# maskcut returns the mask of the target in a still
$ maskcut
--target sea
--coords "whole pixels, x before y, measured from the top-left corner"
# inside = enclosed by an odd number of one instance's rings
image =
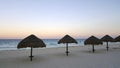
[[[0,50],[17,50],[17,47],[18,43],[23,39],[0,39]],[[46,48],[50,48],[61,47],[65,47],[65,44],[60,44],[56,43],[60,40],[58,39],[43,39],[44,43],[46,44]],[[68,45],[70,46],[84,46],[84,43],[85,39],[76,39],[78,43],[79,44],[76,44],[72,43]],[[25,48],[28,49],[30,48]]]

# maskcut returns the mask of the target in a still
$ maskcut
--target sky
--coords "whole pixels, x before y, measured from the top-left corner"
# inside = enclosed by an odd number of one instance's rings
[[[96,36],[97,37],[101,37],[107,34],[108,34],[113,37],[120,35],[120,0],[0,0],[0,38],[3,39],[8,39],[6,38],[13,39],[20,39],[32,34],[36,35],[37,37],[45,39],[50,38],[61,38],[65,35],[67,34],[75,38],[86,38],[92,35]]]

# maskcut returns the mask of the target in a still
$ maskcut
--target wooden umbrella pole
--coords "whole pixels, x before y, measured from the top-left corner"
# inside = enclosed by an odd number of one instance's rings
[[[92,45],[93,49],[93,54],[95,50],[94,49],[94,44]]]
[[[30,58],[32,62],[32,56],[33,58],[32,53],[33,47],[31,45],[31,55]]]
[[[107,47],[107,52],[109,48],[108,46],[108,42],[106,42],[107,44],[106,49]]]
[[[66,54],[68,57],[68,43],[66,43]]]

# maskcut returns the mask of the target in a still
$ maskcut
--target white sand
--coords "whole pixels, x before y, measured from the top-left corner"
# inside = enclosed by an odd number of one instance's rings
[[[33,53],[34,57],[33,56],[33,60],[31,63],[29,56],[28,58],[30,51],[31,50],[18,50],[4,51],[0,51],[0,68],[120,68],[120,46],[118,45],[110,45],[110,48],[108,52],[107,52],[105,47],[107,46],[95,46],[96,52],[94,53],[91,52],[91,46],[73,46],[69,47],[69,52],[70,50],[69,56],[66,56],[65,52],[65,48],[61,47],[62,48],[50,48],[44,49],[46,48],[40,49],[33,49]]]

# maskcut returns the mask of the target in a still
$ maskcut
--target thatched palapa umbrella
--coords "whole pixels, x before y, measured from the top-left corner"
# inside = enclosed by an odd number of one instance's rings
[[[66,42],[66,55],[68,56],[69,51],[68,50],[68,43],[76,43],[77,45],[77,41],[73,38],[68,35],[65,35],[63,38],[58,41],[58,44],[62,43],[65,44]]]
[[[85,40],[84,44],[87,45],[92,45],[92,49],[93,48],[92,50],[94,54],[95,49],[94,51],[94,45],[104,44],[99,40],[99,39],[94,36],[93,36],[89,37],[89,38]]]
[[[106,42],[107,46],[106,47],[108,52],[109,47],[108,44],[108,42],[113,42],[114,39],[110,36],[109,35],[105,35],[105,36],[101,38],[101,41]]]
[[[120,35],[118,36],[113,40],[116,42],[120,42]]]
[[[44,47],[46,47],[45,43],[40,39],[38,38],[34,35],[31,35],[27,37],[20,42],[17,47],[18,49],[21,48],[25,48],[30,47],[31,49],[30,56],[31,62],[32,60],[32,56],[33,58],[32,53],[33,48]]]

